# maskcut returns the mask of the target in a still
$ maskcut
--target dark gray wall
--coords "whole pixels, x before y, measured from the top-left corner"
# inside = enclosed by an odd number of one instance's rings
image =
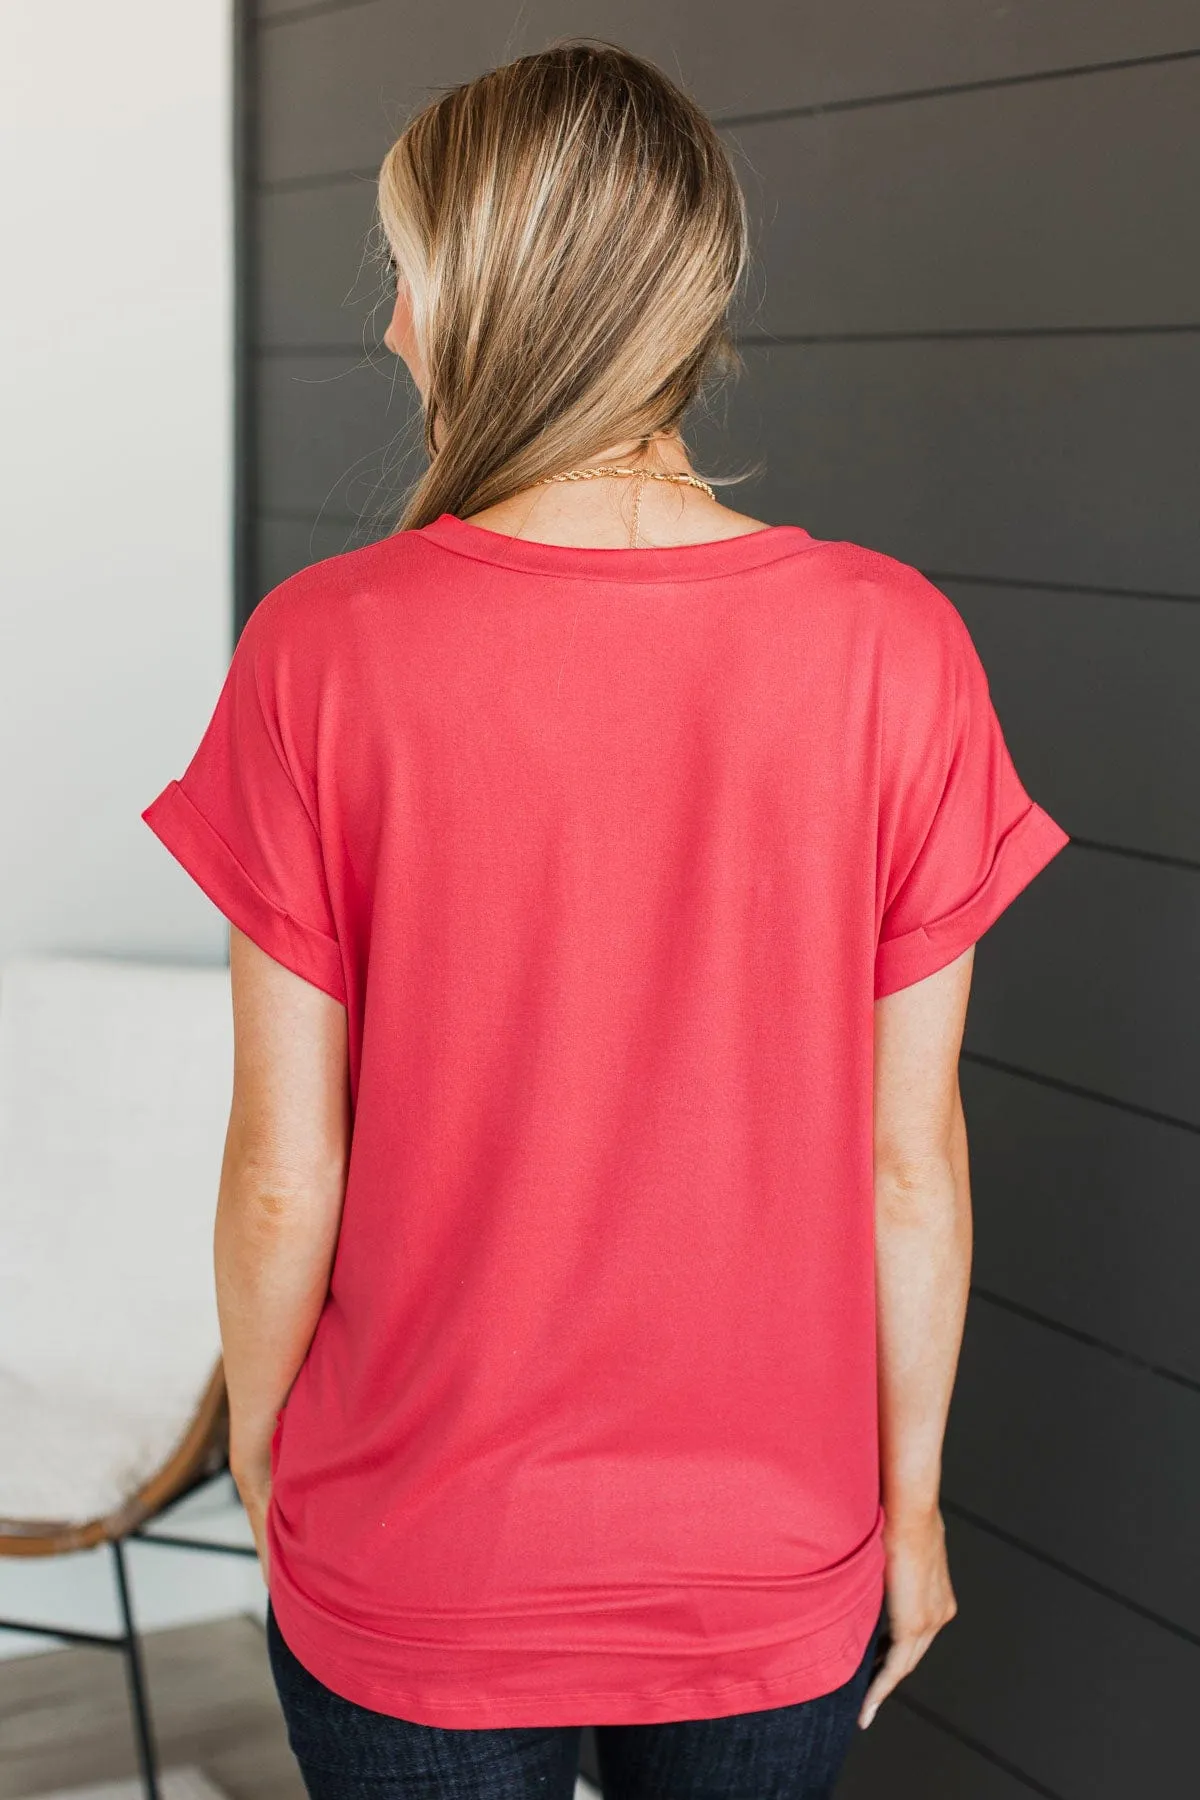
[[[960,1614],[852,1751],[843,1793],[901,1800],[1122,1800],[1192,1791],[1194,1697],[1200,1689],[1200,1561],[1195,1547],[1200,1438],[1200,1005],[1198,385],[1200,276],[1196,223],[1200,24],[1198,0],[908,0],[767,0],[550,4],[452,0],[439,11],[382,0],[302,6],[265,0],[248,36],[246,507],[249,601],[299,565],[359,542],[389,456],[399,477],[415,468],[412,399],[376,344],[378,279],[359,270],[377,162],[410,108],[430,92],[569,31],[624,41],[682,76],[725,127],[758,222],[759,273],[740,325],[747,372],[723,409],[691,433],[699,465],[723,471],[765,454],[767,475],[732,495],[743,511],[873,545],[917,564],[951,593],[980,647],[1019,772],[1075,840],[980,943],[963,1070],[977,1219],[975,1285],[947,1449],[945,1508]]]

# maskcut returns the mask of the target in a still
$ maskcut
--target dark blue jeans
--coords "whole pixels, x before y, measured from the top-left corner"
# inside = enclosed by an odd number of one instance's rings
[[[285,1642],[271,1609],[266,1620],[269,1656],[288,1731],[311,1800],[527,1800],[571,1800],[578,1770],[582,1726],[475,1728],[434,1727],[375,1712],[332,1693],[303,1667]],[[858,1670],[844,1685],[819,1698],[786,1706],[724,1717],[665,1723],[596,1726],[595,1735],[605,1800],[829,1800],[852,1742],[860,1703],[875,1669],[886,1615],[882,1611]]]

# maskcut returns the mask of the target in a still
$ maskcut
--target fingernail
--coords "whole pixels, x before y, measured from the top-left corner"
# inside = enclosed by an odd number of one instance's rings
[[[865,1712],[860,1722],[861,1728],[865,1730],[873,1721],[875,1714],[875,1708],[869,1708]]]

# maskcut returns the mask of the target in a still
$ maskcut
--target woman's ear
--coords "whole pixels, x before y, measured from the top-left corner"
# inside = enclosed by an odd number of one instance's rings
[[[410,295],[407,285],[402,279],[398,279],[394,304],[390,320],[383,337],[384,346],[404,361],[419,391],[424,395],[424,380],[416,344]]]

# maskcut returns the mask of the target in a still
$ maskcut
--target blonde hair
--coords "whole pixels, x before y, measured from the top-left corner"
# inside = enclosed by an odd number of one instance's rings
[[[656,433],[674,431],[710,376],[741,370],[727,315],[748,263],[745,199],[720,138],[701,108],[655,66],[609,42],[567,38],[448,91],[417,113],[384,159],[379,180],[379,218],[398,275],[410,292],[415,343],[426,384],[423,439],[430,464],[407,498],[398,528],[419,528],[445,511],[465,517],[628,439],[644,444]]]

